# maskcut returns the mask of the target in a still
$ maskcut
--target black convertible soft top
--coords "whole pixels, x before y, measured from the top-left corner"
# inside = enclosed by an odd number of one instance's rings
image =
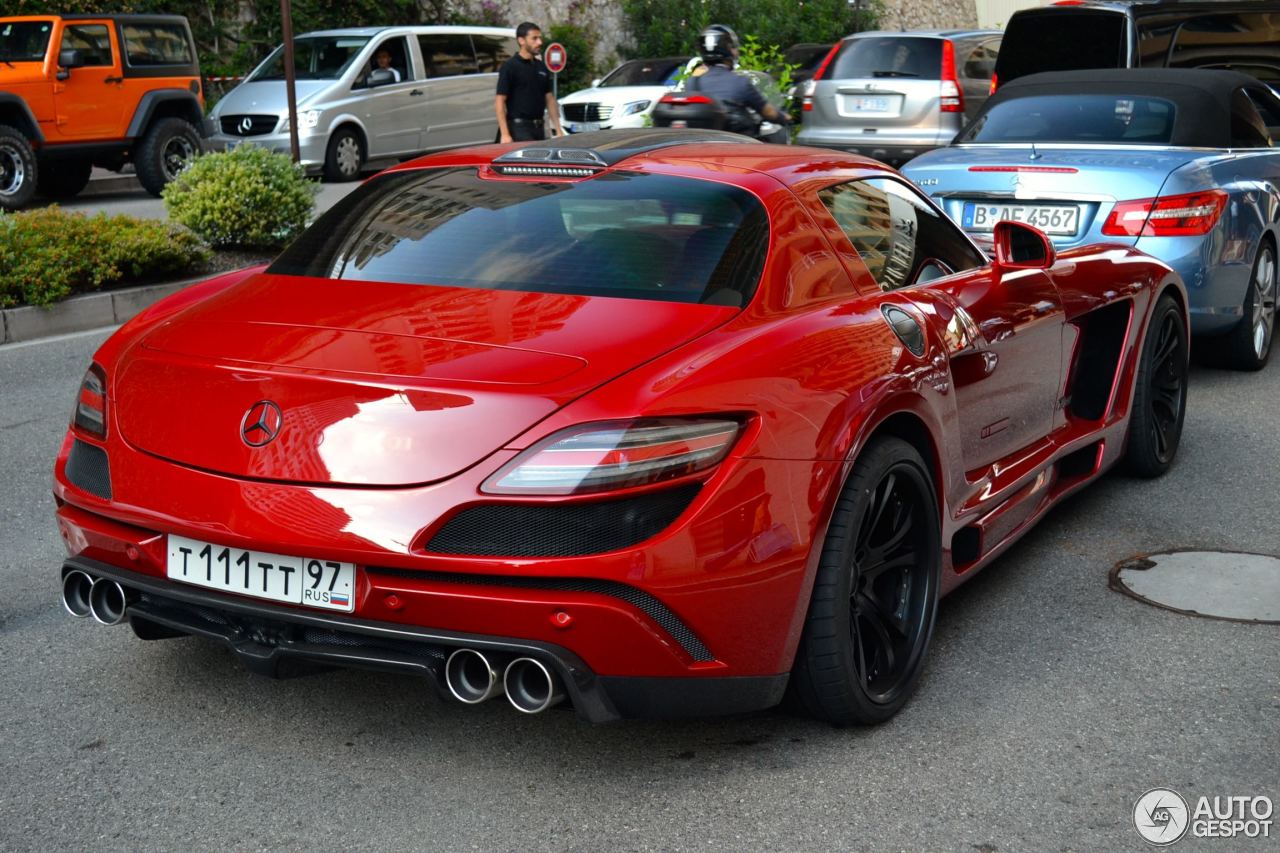
[[[1233,93],[1243,86],[1267,96],[1267,87],[1255,78],[1239,72],[1226,70],[1153,68],[1149,69],[1096,69],[1049,72],[1025,76],[1001,86],[984,106],[984,113],[1002,103],[1018,99],[1068,94],[1126,95],[1160,98],[1173,102],[1176,109],[1173,132],[1168,145],[1219,148],[1231,148],[1231,102]]]

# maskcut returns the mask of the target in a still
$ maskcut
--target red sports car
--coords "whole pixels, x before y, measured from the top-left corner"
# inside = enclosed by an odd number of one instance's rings
[[[996,557],[1057,502],[1123,459],[1138,475],[1159,475],[1174,459],[1184,418],[1188,352],[1185,290],[1168,266],[1122,246],[1090,246],[1057,255],[1041,232],[1012,222],[998,226],[992,262],[923,195],[886,166],[830,151],[770,146],[715,132],[634,130],[448,152],[383,172],[329,210],[270,266],[219,276],[157,303],[109,338],[90,364],[55,470],[56,517],[69,554],[61,573],[66,609],[108,624],[128,622],[144,640],[192,634],[225,642],[252,670],[274,675],[332,664],[416,673],[464,704],[504,695],[521,712],[536,713],[566,699],[585,720],[736,712],[773,706],[789,688],[812,714],[839,724],[882,722],[902,707],[919,679],[940,598]]]

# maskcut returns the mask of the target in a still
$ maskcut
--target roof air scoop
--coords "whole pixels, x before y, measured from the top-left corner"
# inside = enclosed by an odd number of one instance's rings
[[[534,175],[560,177],[588,177],[598,171],[608,167],[608,163],[593,150],[580,148],[556,148],[539,146],[516,149],[493,160],[493,168],[503,175]]]

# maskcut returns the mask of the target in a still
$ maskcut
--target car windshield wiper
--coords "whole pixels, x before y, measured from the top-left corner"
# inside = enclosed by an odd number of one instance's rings
[[[885,77],[907,77],[918,78],[920,75],[916,73],[901,71],[873,71],[870,76],[878,78]]]

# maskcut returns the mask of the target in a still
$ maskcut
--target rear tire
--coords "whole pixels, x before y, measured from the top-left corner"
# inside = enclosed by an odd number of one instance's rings
[[[1276,250],[1268,240],[1264,240],[1259,246],[1244,299],[1242,320],[1220,341],[1227,366],[1237,370],[1250,371],[1261,370],[1268,362],[1273,346],[1276,314],[1277,284]]]
[[[1173,296],[1166,294],[1160,297],[1148,324],[1136,377],[1128,433],[1125,466],[1133,476],[1150,478],[1162,475],[1174,462],[1185,418],[1188,376],[1188,339],[1182,312]]]
[[[134,162],[139,182],[152,195],[159,197],[165,185],[174,179],[202,150],[202,143],[197,129],[188,121],[174,116],[156,121],[145,134],[137,149]]]
[[[836,505],[823,548],[808,613],[790,684],[796,700],[812,715],[837,725],[870,725],[887,721],[904,706],[918,683],[936,619],[941,567],[940,525],[935,490],[923,459],[912,446],[897,438],[874,439],[860,455]]]
[[[36,156],[28,139],[14,127],[0,124],[0,209],[11,211],[19,209],[29,202],[35,193],[39,174]]]
[[[327,180],[335,182],[349,182],[359,178],[365,159],[364,147],[359,135],[356,131],[347,126],[336,131],[331,137],[327,146],[324,168],[324,176]]]
[[[51,199],[67,199],[75,197],[88,185],[92,170],[92,162],[86,159],[54,159],[41,161],[37,185],[40,194]]]

